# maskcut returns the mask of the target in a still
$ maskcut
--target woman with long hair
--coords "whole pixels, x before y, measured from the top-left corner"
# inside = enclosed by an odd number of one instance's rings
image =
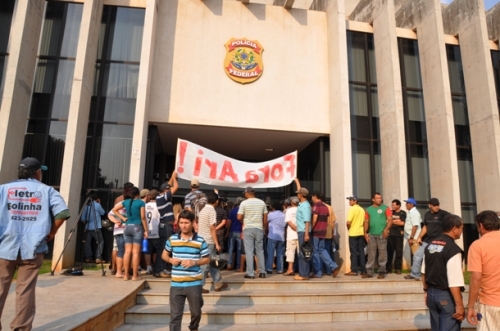
[[[178,217],[180,213],[183,209],[181,204],[180,203],[176,203],[173,207],[174,219],[174,232],[178,232],[176,231],[180,228],[178,228]]]
[[[139,280],[138,270],[141,256],[141,246],[143,238],[147,238],[148,232],[144,230],[147,229],[147,224],[145,216],[145,203],[140,197],[140,190],[136,187],[131,188],[131,199],[124,201],[116,205],[113,209],[113,213],[124,222],[126,226],[123,234],[125,245],[125,251],[123,260],[124,268],[124,280],[129,280],[128,272],[132,260],[132,272],[133,270],[132,280]],[[126,217],[120,214],[119,209],[126,208]]]

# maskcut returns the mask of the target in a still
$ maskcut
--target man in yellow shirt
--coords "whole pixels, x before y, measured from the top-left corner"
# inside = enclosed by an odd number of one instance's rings
[[[346,224],[349,232],[349,245],[350,253],[351,271],[345,274],[348,276],[356,276],[359,274],[363,275],[366,274],[366,258],[364,249],[365,247],[365,242],[363,226],[364,226],[365,212],[363,208],[359,206],[357,197],[353,195],[348,197],[347,198],[351,207],[348,213],[347,222]]]

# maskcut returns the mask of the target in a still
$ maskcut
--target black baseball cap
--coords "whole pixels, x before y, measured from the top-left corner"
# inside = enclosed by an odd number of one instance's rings
[[[170,188],[171,187],[168,183],[168,182],[164,183],[160,186],[160,192],[166,191],[165,190]]]
[[[345,199],[349,200],[353,200],[358,201],[358,200],[357,196],[353,195],[350,196]]]
[[[48,167],[44,165],[41,165],[41,164],[36,158],[32,157],[29,157],[25,158],[20,161],[19,168],[22,168],[30,170],[36,170],[40,169],[45,171],[48,170]]]

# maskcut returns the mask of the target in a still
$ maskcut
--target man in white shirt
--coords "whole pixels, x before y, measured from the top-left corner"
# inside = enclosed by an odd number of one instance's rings
[[[208,245],[210,256],[214,255],[218,251],[220,251],[220,247],[216,233],[216,214],[215,207],[218,203],[218,198],[217,194],[213,192],[209,192],[207,195],[207,203],[203,209],[199,212],[198,227],[198,235],[202,237]],[[215,291],[219,292],[228,287],[227,283],[223,282],[219,269],[213,268],[208,265],[203,265],[202,267],[203,275],[202,286],[204,286],[206,280],[207,268],[211,275],[214,285]],[[207,293],[210,291],[203,288],[203,293]]]
[[[421,230],[421,225],[422,221],[420,213],[416,207],[417,203],[414,198],[408,198],[407,200],[403,200],[406,202],[406,208],[408,211],[407,216],[404,227],[404,239],[408,241],[408,246],[410,247],[411,257],[411,264],[413,264],[413,255],[419,247],[417,240]]]

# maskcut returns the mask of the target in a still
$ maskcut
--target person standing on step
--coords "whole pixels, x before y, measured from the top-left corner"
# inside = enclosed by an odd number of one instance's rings
[[[382,203],[383,199],[381,194],[377,192],[373,196],[372,200],[373,204],[366,209],[364,225],[364,233],[365,239],[368,245],[368,260],[366,266],[366,274],[361,277],[364,278],[372,278],[373,276],[376,256],[378,256],[378,279],[382,279],[386,277],[387,249],[387,240],[389,229],[392,225],[392,212],[390,208]]]
[[[167,263],[172,265],[172,274],[169,297],[171,318],[169,327],[170,331],[181,331],[182,321],[186,299],[187,299],[190,311],[191,320],[189,326],[189,330],[198,330],[202,312],[201,310],[204,303],[202,293],[202,271],[200,266],[204,266],[210,262],[210,256],[208,246],[204,238],[194,232],[194,214],[187,210],[183,210],[179,215],[178,220],[179,232],[171,236],[167,241],[165,245],[165,249],[162,254],[162,259]]]
[[[217,254],[217,252],[222,253],[218,238],[216,231],[216,212],[215,208],[218,204],[218,195],[214,192],[210,192],[206,194],[207,202],[203,209],[200,212],[198,218],[198,225],[199,235],[203,237],[207,243],[210,256]],[[207,272],[210,272],[214,285],[215,291],[218,292],[228,287],[228,285],[222,281],[220,270],[209,266],[204,266],[203,268],[202,286],[204,286]],[[208,293],[210,290],[202,289],[203,293]]]
[[[239,208],[240,203],[245,199],[238,196],[234,208],[230,211],[228,219],[229,224],[228,225],[229,232],[228,237],[228,252],[229,258],[227,266],[227,270],[231,270],[234,269],[239,270],[241,261],[241,252],[242,242],[241,238],[242,228],[242,222],[237,219],[237,215]],[[233,252],[235,253],[234,268],[233,267]]]
[[[272,211],[268,215],[268,237],[267,248],[266,271],[267,274],[272,274],[274,258],[276,255],[276,268],[278,274],[283,274],[284,264],[283,258],[285,246],[285,229],[286,225],[285,220],[285,214],[282,210],[283,206],[279,201],[272,206]]]
[[[296,184],[297,188],[296,192],[298,197],[300,201],[297,209],[296,218],[298,239],[299,249],[298,260],[299,274],[294,276],[294,280],[308,280],[310,276],[310,262],[306,260],[301,251],[301,248],[304,243],[310,241],[310,235],[311,211],[311,206],[307,198],[310,192],[305,188],[301,187],[300,182],[297,177],[294,180]]]
[[[428,244],[425,249],[425,257],[422,269],[422,277],[423,289],[425,293],[425,303],[429,309],[431,326],[432,330],[458,331],[461,327],[461,323],[465,317],[465,310],[461,293],[465,290],[462,269],[463,250],[454,242],[461,237],[463,229],[463,223],[461,218],[457,215],[447,214],[440,223],[441,229],[441,234],[433,238]]]
[[[298,238],[296,222],[296,218],[297,208],[299,204],[300,200],[295,196],[289,198],[290,206],[286,209],[285,214],[285,221],[287,225],[286,240],[286,260],[288,264],[288,268],[284,275],[287,276],[294,276],[294,267],[295,257],[296,253],[299,253]]]
[[[422,262],[424,257],[425,249],[429,243],[442,233],[442,222],[445,216],[449,214],[447,211],[440,209],[440,202],[436,197],[429,200],[429,211],[425,214],[422,229],[416,242],[421,245],[414,255],[413,262],[410,274],[403,277],[406,279],[410,279],[419,280],[421,271]]]
[[[480,239],[473,242],[468,251],[468,271],[471,272],[471,279],[469,289],[469,296],[467,318],[468,322],[473,325],[477,325],[477,330],[481,331],[485,330],[492,331],[500,330],[500,274],[497,269],[500,265],[500,250],[498,249],[500,240],[500,219],[496,212],[489,210],[480,213],[476,216],[475,220],[479,234],[481,235]]]
[[[406,212],[401,209],[401,201],[396,199],[392,201],[392,225],[389,231],[389,235],[387,239],[387,250],[388,258],[386,268],[386,273],[391,273],[394,265],[394,270],[396,274],[400,275],[402,267],[404,239],[404,227],[406,219]]]
[[[417,240],[421,230],[421,225],[422,221],[420,213],[416,207],[417,203],[414,198],[408,198],[407,200],[403,200],[406,202],[406,209],[408,210],[407,217],[404,228],[404,239],[408,240],[408,245],[410,249],[411,264],[413,265],[413,256],[417,251],[419,246]]]
[[[156,199],[157,209],[160,215],[160,221],[158,233],[160,240],[161,247],[164,247],[166,241],[174,232],[174,225],[175,219],[172,201],[173,195],[177,192],[178,188],[177,174],[175,170],[174,170],[168,182],[162,184],[160,188],[160,193]],[[154,268],[154,277],[170,278],[171,274],[171,265],[165,263],[160,259],[157,261],[161,263],[155,263]]]
[[[313,204],[312,211],[312,220],[311,224],[312,230],[312,238],[314,250],[313,257],[313,262],[315,271],[314,278],[322,278],[322,261],[332,270],[333,279],[338,275],[339,269],[338,265],[331,258],[329,252],[325,249],[326,235],[330,215],[330,211],[327,206],[323,203],[324,197],[322,193],[318,191],[314,191],[311,196]]]
[[[359,206],[357,197],[353,195],[346,198],[349,202],[350,207],[348,214],[346,225],[348,230],[349,238],[349,247],[350,253],[351,271],[345,274],[348,276],[356,276],[359,274],[363,275],[366,274],[366,258],[364,249],[365,245],[364,227],[365,211]]]
[[[264,242],[264,231],[267,227],[268,219],[268,213],[265,202],[255,197],[255,190],[251,187],[247,187],[244,192],[245,199],[240,205],[237,216],[238,220],[242,221],[243,225],[243,241],[245,249],[247,266],[245,278],[253,279],[255,278],[254,263],[254,252],[257,257],[258,267],[260,272],[259,277],[266,278],[265,267]]]

